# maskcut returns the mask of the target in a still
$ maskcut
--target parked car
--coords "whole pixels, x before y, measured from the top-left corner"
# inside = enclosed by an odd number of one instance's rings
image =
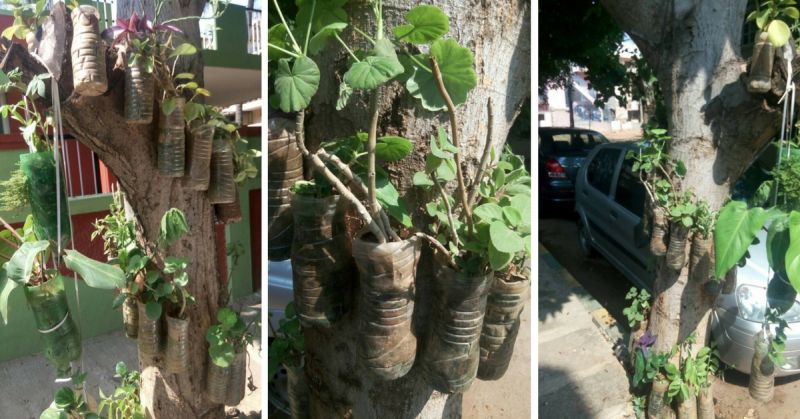
[[[632,169],[632,161],[625,159],[626,151],[636,149],[636,142],[602,144],[590,153],[576,178],[576,211],[578,215],[580,248],[587,256],[596,252],[600,254],[637,286],[651,290],[655,279],[654,259],[649,249],[649,233],[644,230],[642,218],[646,196],[645,189]],[[734,278],[725,283],[712,309],[711,318],[711,333],[722,361],[739,371],[749,374],[754,350],[754,336],[761,329],[767,300],[766,291],[770,271],[766,251],[766,233],[762,232],[758,237],[761,243],[749,249],[750,256],[745,265],[738,269]],[[800,373],[800,303],[795,299],[794,306],[782,316],[789,324],[784,355],[787,362],[776,369],[776,376],[786,376]],[[753,167],[735,189],[734,198],[745,198],[753,193],[758,182],[747,182],[748,178],[765,175],[763,168]]]
[[[595,131],[575,128],[539,128],[539,144],[538,148],[539,172],[539,193],[540,207],[545,209],[559,205],[573,206],[575,196],[574,179],[584,160],[591,150],[598,145],[608,143],[607,139],[601,134]]]

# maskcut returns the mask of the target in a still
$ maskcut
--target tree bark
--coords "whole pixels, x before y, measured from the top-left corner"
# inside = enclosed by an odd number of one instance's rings
[[[687,164],[687,174],[680,184],[681,191],[690,191],[707,202],[715,212],[730,196],[733,185],[767,143],[779,131],[781,110],[774,92],[764,95],[750,95],[745,88],[744,60],[740,54],[741,31],[747,0],[729,1],[664,0],[644,3],[633,0],[602,0],[603,4],[624,30],[629,33],[656,74],[664,95],[668,113],[668,128],[673,138],[669,147],[670,156]],[[667,351],[695,331],[702,344],[708,337],[708,316],[716,295],[709,294],[704,287],[704,281],[689,280],[689,271],[686,265],[679,271],[668,269],[660,258],[655,287],[655,301],[649,327],[650,332],[658,336],[655,351]],[[782,91],[785,78],[777,83]]]
[[[421,360],[430,326],[430,308],[434,301],[432,282],[433,277],[431,253],[425,249],[417,272],[415,313],[412,328],[418,339],[417,362],[408,374],[393,381],[381,381],[358,362],[356,355],[358,307],[352,307],[347,315],[329,329],[313,327],[305,328],[306,346],[306,372],[311,392],[311,413],[314,418],[346,417],[359,418],[456,418],[461,416],[461,395],[442,394],[432,389],[425,375]],[[431,2],[443,9],[450,17],[450,36],[474,52],[478,84],[465,103],[457,108],[463,156],[462,168],[469,181],[475,176],[487,137],[487,99],[492,98],[494,114],[491,141],[498,156],[510,128],[524,101],[530,94],[530,2],[519,0],[503,2],[442,0]],[[387,167],[390,177],[407,201],[416,230],[424,230],[430,221],[424,213],[424,203],[434,198],[411,186],[413,173],[423,169],[431,135],[440,127],[450,131],[446,112],[432,113],[423,110],[397,81],[383,87],[379,107],[378,136],[399,135],[410,139],[414,145],[413,153],[402,161]],[[323,72],[319,90],[310,107],[306,119],[306,139],[312,151],[322,141],[351,135],[368,129],[369,93],[355,93],[350,104],[341,111],[335,111],[339,83],[346,69],[347,53],[333,43],[315,59],[321,69],[334,69]],[[419,2],[410,0],[384,0],[386,32],[404,21],[404,15]],[[349,6],[350,20],[362,30],[374,27],[369,6],[364,2]],[[361,38],[348,30],[342,36],[351,45]],[[352,278],[354,285],[358,284],[357,272],[353,271]]]
[[[68,62],[62,68],[59,87],[64,125],[69,132],[98,155],[119,180],[141,228],[140,234],[151,246],[157,241],[161,218],[168,209],[174,207],[184,211],[191,232],[169,248],[169,255],[186,256],[191,262],[187,270],[190,278],[188,289],[198,303],[188,307],[189,331],[189,372],[180,375],[165,372],[163,355],[153,359],[139,359],[142,375],[141,400],[149,416],[155,418],[218,418],[224,416],[223,406],[209,402],[205,396],[205,372],[208,360],[208,349],[205,339],[206,330],[216,319],[220,289],[217,270],[213,206],[208,201],[204,192],[196,192],[184,186],[182,180],[157,176],[156,157],[157,119],[150,125],[128,125],[123,116],[124,72],[112,69],[117,53],[108,49],[106,62],[110,89],[100,97],[85,97],[72,93],[72,76]],[[16,46],[8,50],[3,70],[20,67],[27,76],[44,72],[42,67],[21,48]],[[201,14],[205,2],[181,0],[165,4],[160,19]],[[136,5],[137,12],[145,10],[152,19],[153,0],[140,1],[118,1],[118,16],[127,17]],[[201,43],[197,20],[178,23],[187,41],[199,47]],[[179,72],[189,71],[196,74],[196,79],[202,84],[202,58],[200,54],[190,59],[182,59]],[[71,24],[67,18],[67,44],[71,38]],[[70,46],[66,45],[63,51],[70,51]],[[48,84],[47,98],[51,97]]]

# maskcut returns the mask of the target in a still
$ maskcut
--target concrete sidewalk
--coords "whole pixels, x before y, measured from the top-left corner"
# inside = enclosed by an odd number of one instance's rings
[[[0,363],[0,388],[3,392],[0,402],[0,418],[29,419],[38,419],[42,411],[50,405],[56,391],[63,385],[52,382],[56,372],[42,354],[23,357]],[[99,401],[98,389],[101,388],[106,395],[112,394],[118,383],[113,377],[115,373],[115,366],[118,361],[124,361],[130,368],[139,369],[136,341],[126,337],[123,331],[108,334],[83,340],[83,352],[84,370],[88,373],[86,394]],[[246,390],[245,398],[236,408],[241,414],[227,416],[239,418],[261,418],[260,349],[262,344],[258,335],[253,344],[248,346],[248,375],[252,374],[253,381],[258,388],[254,391]],[[254,294],[239,301],[233,306],[242,312],[242,317],[247,321],[257,314],[260,309],[260,294]],[[234,408],[228,408],[230,414]]]
[[[630,400],[628,379],[624,369],[613,353],[612,343],[601,334],[590,313],[599,305],[555,259],[540,243],[538,262],[539,271],[538,286],[539,297],[538,321],[538,357],[539,361],[538,380],[539,388],[538,399],[539,417],[544,419],[557,418],[585,418],[614,419],[634,417]]]

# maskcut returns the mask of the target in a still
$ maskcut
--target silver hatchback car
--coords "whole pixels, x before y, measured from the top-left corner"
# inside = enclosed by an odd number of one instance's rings
[[[644,231],[642,217],[645,205],[646,193],[637,176],[632,170],[632,163],[625,158],[627,151],[636,149],[636,142],[621,142],[599,145],[588,156],[576,179],[576,209],[579,219],[579,243],[584,254],[599,253],[636,285],[651,290],[654,280],[653,257],[649,250],[649,233]],[[769,274],[766,250],[766,233],[762,232],[759,237],[760,244],[749,248],[750,257],[744,267],[738,269],[735,279],[724,284],[712,310],[711,319],[712,338],[716,344],[721,360],[738,371],[749,374],[753,353],[754,336],[761,328],[767,304],[766,292]],[[789,324],[784,356],[787,362],[776,370],[776,376],[786,376],[800,373],[800,303],[796,300],[791,308],[783,317]]]

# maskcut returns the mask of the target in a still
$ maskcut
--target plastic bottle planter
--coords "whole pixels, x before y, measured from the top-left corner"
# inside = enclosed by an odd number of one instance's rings
[[[309,400],[309,389],[303,367],[295,367],[285,366],[287,373],[289,405],[290,405],[292,419],[306,419],[310,417]]]
[[[678,419],[697,419],[697,398],[694,393],[694,389],[690,386],[689,394],[691,395],[686,399],[682,399],[678,394],[678,400],[677,405],[678,409]]]
[[[774,46],[770,43],[766,32],[758,32],[756,35],[750,66],[747,90],[753,93],[765,93],[769,91],[771,87],[772,70],[775,50]]]
[[[698,419],[715,419],[714,403],[713,398],[713,394],[711,384],[709,386],[700,388],[697,398]],[[713,378],[709,377],[710,381]]]
[[[212,144],[211,167],[211,178],[207,194],[209,201],[214,204],[234,203],[236,198],[236,186],[234,178],[233,153],[232,147],[228,139],[219,137],[214,139]]]
[[[25,177],[34,224],[34,230],[38,239],[57,241],[58,233],[58,210],[60,200],[61,240],[62,246],[70,241],[70,218],[67,208],[67,200],[63,174],[62,173],[60,191],[56,191],[56,167],[52,152],[46,152],[30,153],[20,155],[20,165]]]
[[[242,220],[242,215],[240,197],[238,188],[235,189],[235,199],[233,203],[217,204],[214,206],[218,221],[224,224],[229,224],[236,223]]]
[[[138,329],[138,349],[141,355],[151,358],[159,354],[161,342],[161,330],[162,328],[160,318],[156,320],[151,320],[147,315],[145,309],[145,304],[139,302],[138,307],[139,328]]]
[[[667,250],[666,259],[667,266],[676,271],[680,271],[684,266],[686,258],[686,253],[685,248],[689,230],[681,224],[674,223],[670,231],[670,235],[669,246]]]
[[[141,62],[131,65],[131,55],[129,54],[127,58],[127,63],[125,73],[125,114],[127,122],[133,124],[151,124],[153,117],[153,109],[155,85],[153,75],[149,73],[141,66]]]
[[[189,368],[188,332],[189,328],[189,320],[176,318],[170,316],[166,316],[167,330],[167,338],[165,364],[168,372],[179,374],[186,372]]]
[[[705,238],[701,232],[695,232],[693,235],[690,253],[690,273],[693,279],[701,282],[706,280],[712,275],[714,271],[713,242],[713,236],[710,234]]]
[[[441,265],[433,279],[437,298],[431,335],[424,356],[424,363],[432,387],[439,391],[449,393],[463,393],[469,388],[477,373],[480,358],[479,339],[482,328],[488,293],[494,276],[493,271],[482,275],[468,276]]]
[[[774,381],[775,365],[768,356],[768,350],[771,339],[763,330],[756,333],[754,344],[754,354],[751,367],[749,382],[749,392],[751,397],[757,401],[766,402],[771,401],[774,395]]]
[[[138,309],[136,300],[132,297],[127,297],[122,307],[124,330],[127,337],[132,339],[136,339],[138,335]]]
[[[290,254],[293,231],[292,227],[291,200],[289,189],[295,182],[303,179],[303,161],[301,152],[297,146],[293,132],[294,121],[286,118],[276,117],[270,117],[269,122],[268,154],[268,260],[284,260],[289,258]]]
[[[190,134],[188,141],[188,153],[189,157],[187,161],[188,171],[187,186],[193,190],[204,191],[208,189],[210,177],[210,164],[213,139],[215,128],[208,124],[194,122],[191,127]]]
[[[175,99],[175,107],[172,113],[168,115],[161,113],[159,121],[158,154],[157,158],[159,174],[165,177],[183,177],[185,166],[185,125],[183,111],[185,103],[185,99],[180,96]]]
[[[669,383],[664,377],[658,376],[653,382],[651,391],[648,397],[647,410],[647,418],[660,418],[664,416],[664,413],[670,411],[669,406],[664,404],[664,397],[668,389]]]
[[[664,208],[656,207],[653,210],[653,225],[651,237],[650,249],[654,256],[665,256],[667,249],[665,240],[667,232],[667,222]]]
[[[294,297],[296,309],[301,322],[307,326],[328,327],[349,309],[349,277],[340,273],[347,264],[349,257],[341,214],[337,210],[339,197],[316,198],[292,194],[292,210],[294,217],[295,232],[292,249],[292,266]]]
[[[412,317],[414,309],[416,265],[419,259],[419,242],[415,237],[409,240],[379,244],[358,239],[353,241],[353,256],[360,273],[361,290],[360,297],[358,357],[362,363],[384,380],[391,380],[404,376],[411,368],[415,359],[417,344],[417,339],[412,330]]]
[[[236,353],[235,357],[230,367],[230,372],[225,404],[227,406],[236,406],[245,397],[245,391],[247,375],[247,353],[245,348],[240,348]]]
[[[482,380],[497,380],[504,375],[508,367],[513,351],[520,325],[520,315],[523,309],[527,294],[530,288],[530,281],[525,277],[505,275],[498,272],[489,291],[485,315],[480,340],[480,361],[477,377]]]
[[[106,71],[105,49],[99,31],[99,15],[96,8],[84,5],[74,9],[71,14],[73,33],[71,51],[74,92],[86,96],[100,96],[107,90],[108,85]]]
[[[223,404],[226,402],[228,385],[230,379],[231,367],[229,366],[224,368],[216,365],[209,358],[206,382],[206,391],[208,399],[213,403],[219,404]]]
[[[628,344],[629,365],[632,367],[635,366],[636,352],[637,344],[640,338],[643,336],[647,329],[647,320],[643,320],[636,323],[633,327],[630,334]]]
[[[70,363],[79,359],[81,355],[81,339],[80,334],[70,314],[62,276],[57,276],[38,286],[24,286],[25,296],[34,315],[36,326],[43,340],[45,357],[57,368],[57,373],[59,378],[69,377],[71,370]]]

